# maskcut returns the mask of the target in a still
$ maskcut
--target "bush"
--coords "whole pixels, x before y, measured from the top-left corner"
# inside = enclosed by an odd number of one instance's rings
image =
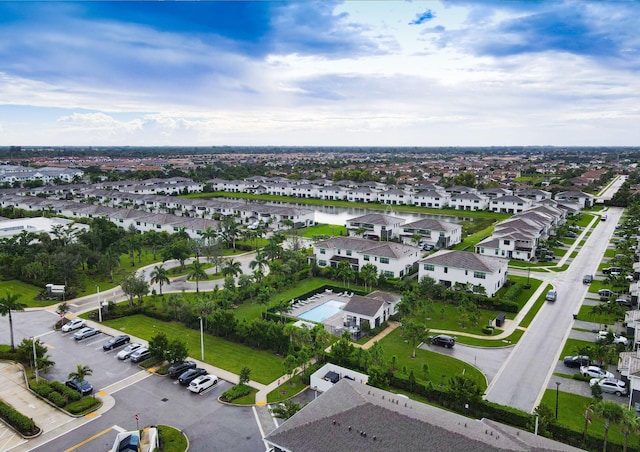
[[[47,383],[40,383],[36,384],[35,382],[31,382],[30,384],[30,388],[35,392],[42,397],[47,398],[48,398],[49,394],[53,391],[53,388]]]
[[[66,406],[66,411],[72,414],[79,414],[87,411],[91,408],[95,406],[100,404],[99,400],[89,396],[88,397],[84,397],[77,401],[73,402]]]
[[[9,405],[1,401],[0,402],[0,417],[6,422],[22,434],[26,436],[30,436],[35,434],[40,430],[31,419],[19,412]]]
[[[64,396],[67,400],[71,401],[75,401],[79,400],[82,396],[79,392],[68,387],[62,383],[57,381],[54,381],[49,383],[53,389]]]
[[[244,385],[235,385],[221,394],[220,399],[226,402],[230,402],[241,397],[251,394],[251,387]]]
[[[55,391],[51,391],[48,396],[47,399],[53,403],[57,406],[61,408],[67,405],[67,400],[64,396],[59,393]]]
[[[578,373],[579,374],[575,374],[571,377],[575,380],[589,382],[592,377],[588,376],[584,376]]]
[[[482,333],[485,334],[489,335],[493,335],[494,331],[494,328],[492,327],[487,326],[482,328]]]

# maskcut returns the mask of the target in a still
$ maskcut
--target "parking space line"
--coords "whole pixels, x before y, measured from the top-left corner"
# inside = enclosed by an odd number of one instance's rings
[[[253,413],[258,427],[260,432],[261,438],[263,438],[263,442],[265,446],[266,451],[270,450],[270,447],[268,443],[264,440],[265,436],[264,430],[262,428],[259,417],[258,416],[257,411],[255,406],[252,406]]]
[[[113,427],[110,427],[78,443],[70,448],[67,449],[63,452],[71,452],[94,440],[103,435],[107,433],[113,429]]]
[[[41,338],[50,334],[55,334],[56,332],[57,331],[53,330],[51,331],[50,331],[34,336],[36,338]]]

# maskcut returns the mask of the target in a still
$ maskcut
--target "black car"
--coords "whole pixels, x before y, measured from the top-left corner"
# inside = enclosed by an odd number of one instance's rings
[[[207,371],[202,368],[197,368],[193,369],[190,369],[181,374],[178,379],[179,383],[186,386],[192,381],[196,378],[202,375],[206,375]]]
[[[564,365],[568,367],[574,368],[578,368],[582,366],[590,366],[590,360],[588,356],[566,356],[563,360]]]
[[[103,344],[103,350],[111,350],[126,344],[130,342],[130,337],[127,335],[120,335],[111,338]]]
[[[442,335],[431,336],[430,339],[432,345],[437,345],[442,346],[448,348],[452,348],[455,344],[455,337],[450,336],[440,334]]]
[[[168,368],[168,376],[172,378],[177,378],[182,375],[185,371],[196,368],[196,363],[189,361],[185,361],[183,362],[179,362],[174,364]]]
[[[589,274],[585,274],[583,278],[583,284],[590,284],[593,280],[593,275]]]
[[[65,385],[79,392],[84,396],[92,393],[93,389],[92,385],[85,381],[80,382],[77,380],[69,380],[65,382]]]

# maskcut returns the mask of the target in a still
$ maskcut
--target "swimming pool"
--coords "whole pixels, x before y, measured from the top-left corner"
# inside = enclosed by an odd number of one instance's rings
[[[336,300],[328,300],[320,305],[308,310],[297,316],[299,318],[315,322],[321,322],[326,319],[340,312],[344,307],[347,303]]]

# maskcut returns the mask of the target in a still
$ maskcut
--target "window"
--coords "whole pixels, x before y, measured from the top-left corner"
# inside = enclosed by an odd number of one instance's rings
[[[444,273],[448,273],[448,267],[444,267]]]
[[[370,260],[369,255],[364,255],[363,258],[364,261],[368,261]]]
[[[351,256],[352,254],[352,250],[346,250],[346,254],[347,256]]]
[[[474,278],[481,279],[486,279],[486,273],[484,272],[474,271]]]
[[[506,245],[510,245],[510,240],[504,240],[504,244]]]
[[[394,277],[394,272],[389,271],[385,270],[382,272],[385,277]]]
[[[389,258],[383,257],[380,258],[380,263],[385,264],[389,264]]]
[[[318,263],[319,266],[326,266],[327,264],[328,263],[324,260],[319,260]]]
[[[423,267],[425,271],[435,271],[435,266],[432,264],[424,264]]]

